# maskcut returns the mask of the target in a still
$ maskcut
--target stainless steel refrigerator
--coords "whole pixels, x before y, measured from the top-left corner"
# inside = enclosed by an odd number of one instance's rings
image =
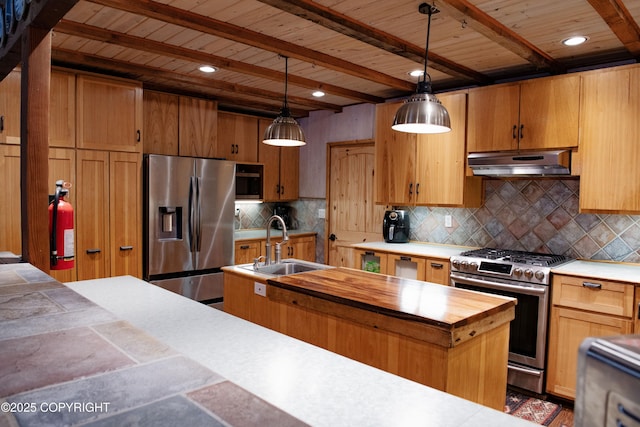
[[[223,287],[221,267],[233,264],[234,254],[234,241],[235,162],[220,160],[185,157],[154,155],[146,155],[144,159],[144,222],[144,277],[147,281],[190,298],[209,304],[222,303]]]

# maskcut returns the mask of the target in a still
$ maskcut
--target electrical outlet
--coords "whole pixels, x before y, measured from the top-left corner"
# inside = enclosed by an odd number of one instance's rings
[[[445,215],[444,221],[445,223],[445,227],[447,228],[451,228],[452,226],[452,216],[450,215]]]
[[[235,210],[235,217],[239,217],[240,215],[240,210],[241,209],[237,208]]]
[[[262,283],[256,282],[254,282],[254,293],[261,296],[266,297],[266,285]]]

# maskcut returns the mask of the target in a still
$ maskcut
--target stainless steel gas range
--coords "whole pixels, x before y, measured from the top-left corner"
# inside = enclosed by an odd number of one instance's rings
[[[510,326],[508,380],[509,384],[540,394],[544,389],[546,356],[546,350],[550,297],[550,268],[569,262],[570,258],[560,255],[487,248],[464,252],[451,258],[451,284],[456,287],[477,291],[517,298],[515,317]]]

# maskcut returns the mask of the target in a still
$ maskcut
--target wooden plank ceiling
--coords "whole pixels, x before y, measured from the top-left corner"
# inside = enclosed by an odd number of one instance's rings
[[[205,0],[80,0],[54,28],[52,59],[55,64],[133,78],[142,81],[146,88],[207,97],[219,101],[220,108],[273,116],[277,114],[282,104],[285,76],[283,55],[289,57],[288,99],[294,115],[303,116],[314,110],[341,110],[343,106],[405,96],[414,91],[417,78],[408,75],[409,71],[422,68],[428,17],[418,12],[419,0]],[[489,84],[508,79],[567,72],[578,67],[590,67],[622,61],[636,61],[640,56],[640,0],[442,0],[434,3],[442,11],[432,16],[428,70],[435,91]],[[577,47],[566,47],[560,41],[577,34],[589,36],[587,43]],[[204,74],[197,68],[205,63],[218,68],[216,73]],[[327,96],[315,99],[311,94],[315,90],[323,90]]]

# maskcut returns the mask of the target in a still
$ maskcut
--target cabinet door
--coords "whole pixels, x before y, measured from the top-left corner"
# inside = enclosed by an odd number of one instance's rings
[[[284,201],[297,200],[299,196],[299,147],[282,147],[280,148],[279,195],[279,200]]]
[[[143,147],[143,153],[148,154],[172,155],[177,156],[179,153],[178,145],[179,139],[179,96],[170,94],[144,90],[144,127],[145,135]]]
[[[283,258],[294,258],[307,261],[315,262],[316,258],[315,254],[316,238],[315,236],[304,236],[300,237],[290,237],[287,248],[283,250]]]
[[[462,205],[464,201],[466,152],[465,145],[466,115],[466,94],[461,93],[450,95],[443,95],[438,98],[449,112],[452,128],[450,132],[439,134],[417,136],[416,163],[416,204],[421,205],[427,204],[434,205]]]
[[[218,145],[217,156],[223,158],[240,162],[257,162],[258,158],[258,145],[259,141],[258,128],[258,120],[256,117],[224,112],[218,112],[217,123]]]
[[[553,307],[551,314],[548,356],[547,392],[566,398],[575,399],[578,350],[581,343],[586,337],[598,337],[612,335],[627,334],[631,333],[633,325],[631,320],[626,320],[616,317],[569,309]]]
[[[507,84],[487,87],[469,89],[468,130],[468,152],[479,152],[513,150],[518,149],[519,100],[520,88],[518,84]]]
[[[188,97],[180,97],[179,120],[179,155],[186,156],[211,158],[216,156],[217,138],[217,103],[214,101]]]
[[[391,130],[394,116],[401,103],[384,103],[376,106],[375,133],[375,153],[376,163],[375,172],[376,194],[376,203],[395,205],[406,205],[414,203],[416,182],[416,135]]]
[[[49,129],[49,145],[52,147],[63,147],[72,148],[76,146],[76,129],[75,125],[76,121],[76,79],[75,74],[63,71],[51,70],[50,94]]]
[[[258,161],[264,165],[263,180],[263,199],[266,201],[275,201],[279,200],[280,170],[280,147],[268,145],[260,142],[258,146]],[[266,127],[273,122],[269,120],[259,120],[259,135],[263,135]]]
[[[5,197],[6,203],[2,203],[2,209],[0,209],[0,242],[2,251],[8,251],[18,255],[22,254],[21,229],[20,172],[20,146],[16,145],[4,145],[0,144],[0,179],[2,179],[3,187],[9,192]]]
[[[108,277],[110,273],[109,264],[110,250],[109,241],[109,153],[102,151],[77,150],[76,154],[77,158],[76,170],[77,176],[75,191],[77,199],[76,220],[76,263],[78,280],[83,280]]]
[[[428,259],[426,263],[426,276],[425,280],[429,282],[440,284],[447,286],[451,285],[450,284],[450,263],[446,260]]]
[[[54,194],[56,181],[63,180],[72,184],[68,194],[65,198],[74,208],[74,230],[77,230],[75,218],[77,210],[76,207],[76,190],[77,186],[75,169],[76,169],[75,149],[55,148],[50,148],[49,150],[48,175],[49,173],[48,184],[49,194]],[[77,261],[76,265],[73,269],[63,270],[51,270],[50,275],[60,282],[67,282],[77,280]],[[75,231],[74,236],[76,240],[78,235]],[[75,246],[76,256],[77,259],[77,246]]]
[[[581,76],[576,74],[564,76],[529,80],[521,84],[520,113],[520,132],[519,149],[544,149],[578,147],[578,142]]]
[[[142,186],[141,155],[136,153],[124,153],[112,152],[109,156],[110,160],[109,177],[109,222],[111,255],[110,259],[111,269],[110,267],[111,276],[130,275],[141,278],[142,268],[141,262],[142,252],[142,217],[141,210],[142,196],[141,192]]]
[[[640,131],[640,67],[630,67],[618,70],[590,72],[583,75],[583,94],[581,108],[581,136],[580,147],[582,163],[582,170],[580,178],[580,210],[616,213],[623,212],[640,212],[640,151],[637,139]]]
[[[387,274],[400,277],[425,281],[426,263],[426,259],[424,258],[408,256],[396,254],[388,254],[387,265]]]
[[[253,263],[255,258],[259,258],[261,251],[260,253],[261,243],[258,241],[239,241],[235,243],[235,250],[234,261],[236,265],[241,264]]]
[[[354,258],[355,264],[352,268],[383,274],[387,274],[388,262],[388,255],[389,254],[365,250],[357,249],[354,252]]]
[[[77,75],[77,148],[118,151],[141,152],[143,111],[142,102],[142,89],[140,84],[118,80],[79,75]]]
[[[640,286],[636,286],[635,291],[635,297],[634,320],[635,318],[634,324],[634,328],[633,332],[636,334],[640,334]]]
[[[21,99],[21,74],[19,70],[12,70],[0,83],[0,143],[13,144],[20,144],[20,121]]]

